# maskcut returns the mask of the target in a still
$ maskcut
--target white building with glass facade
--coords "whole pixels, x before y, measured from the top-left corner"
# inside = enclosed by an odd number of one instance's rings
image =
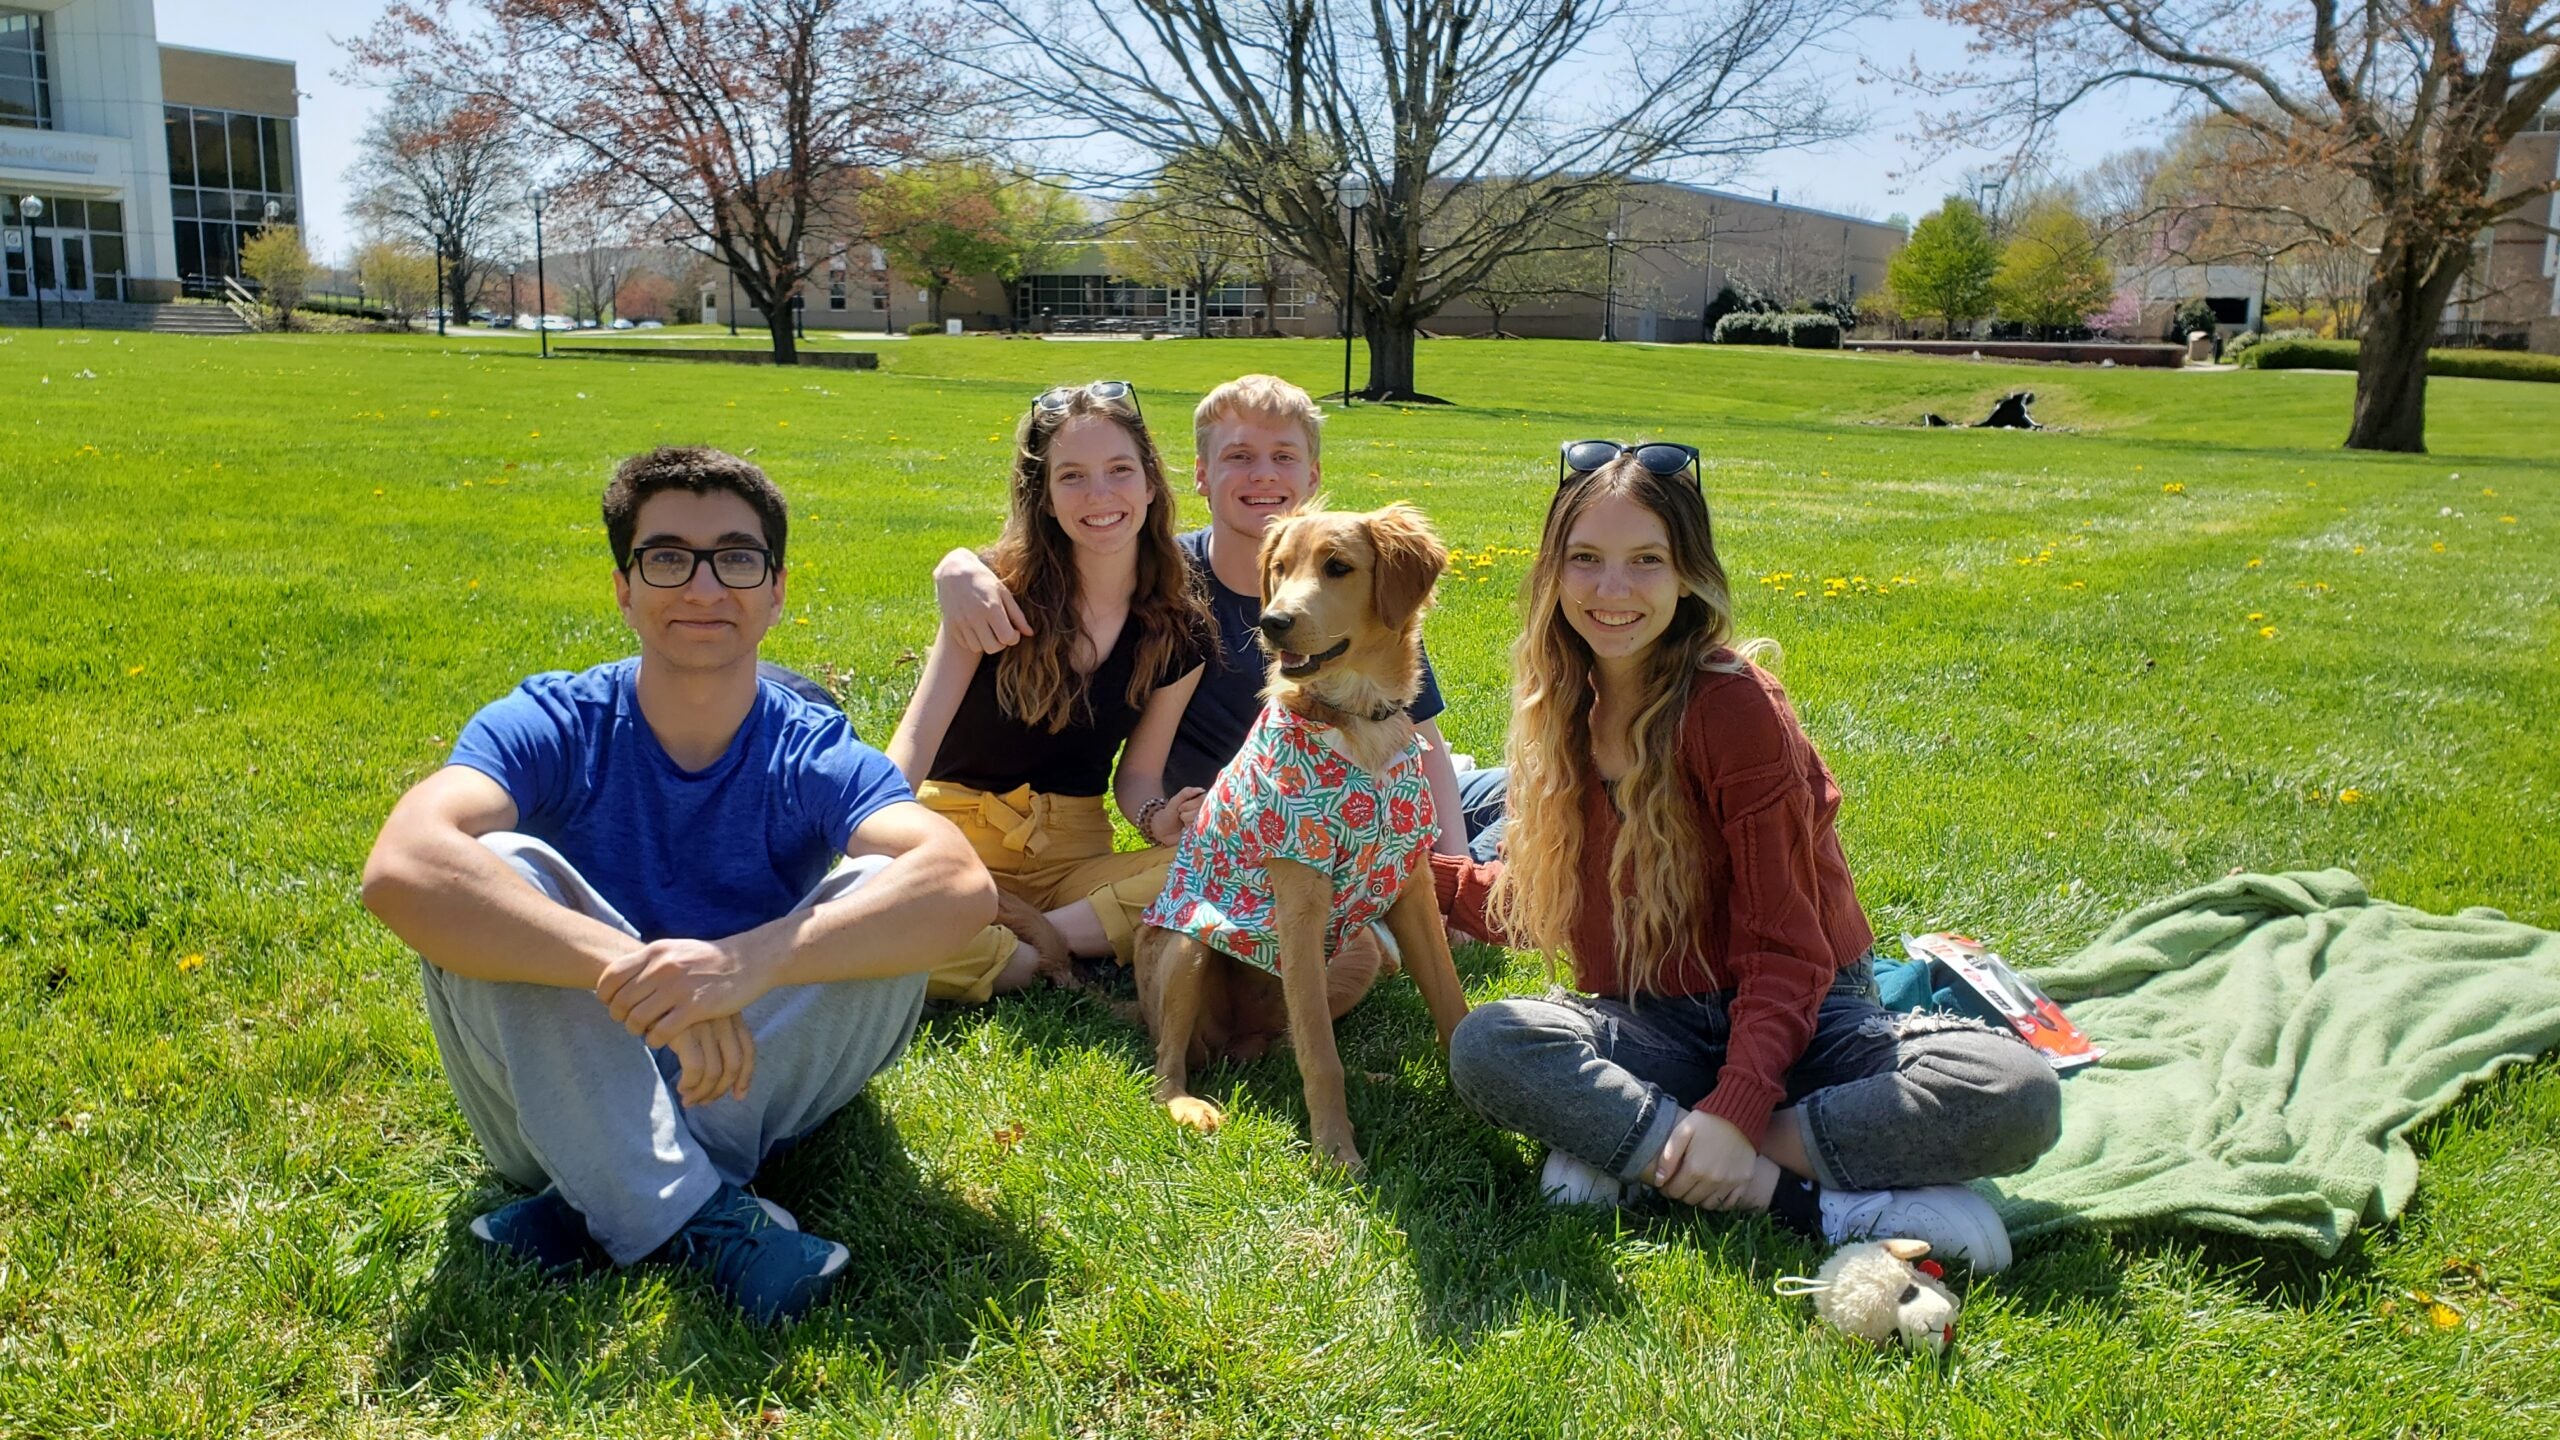
[[[155,302],[212,290],[236,272],[240,240],[267,223],[299,223],[300,184],[295,71],[290,62],[160,44],[151,0],[0,0],[0,261],[0,300]]]

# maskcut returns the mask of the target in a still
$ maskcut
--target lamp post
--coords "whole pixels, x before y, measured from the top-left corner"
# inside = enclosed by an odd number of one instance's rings
[[[1342,298],[1343,335],[1345,344],[1342,396],[1346,407],[1354,403],[1351,382],[1352,352],[1352,320],[1355,303],[1357,257],[1358,215],[1368,202],[1370,186],[1365,177],[1356,171],[1344,174],[1337,183],[1337,198],[1348,213],[1348,241],[1346,267],[1346,283]]]
[[[1604,233],[1607,261],[1606,297],[1604,304],[1604,324],[1603,337],[1604,343],[1614,342],[1615,266],[1615,249],[1620,237],[1613,228]]]
[[[18,200],[17,210],[22,220],[22,231],[25,236],[31,295],[35,302],[38,328],[43,330],[46,324],[43,307],[43,285],[37,262],[36,249],[37,241],[33,233],[33,224],[43,214],[44,208],[42,201],[31,193]]]
[[[735,337],[738,333],[736,311],[737,307],[736,294],[736,282],[734,266],[725,266],[728,279],[728,301],[726,311],[729,335]]]
[[[605,300],[599,310],[610,309],[613,313],[611,319],[618,319],[618,269],[609,269]],[[612,320],[601,320],[602,323],[609,325]]]
[[[440,337],[445,337],[450,305],[446,290],[446,277],[442,245],[431,235],[431,247],[434,252],[436,267],[436,313],[437,331]]]
[[[539,337],[541,358],[548,360],[548,337],[547,284],[545,268],[543,228],[544,194],[538,189],[531,194],[536,236],[537,258],[537,329]]]

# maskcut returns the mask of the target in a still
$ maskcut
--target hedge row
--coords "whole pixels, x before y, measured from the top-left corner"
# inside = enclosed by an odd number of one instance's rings
[[[1718,319],[1712,337],[1718,344],[1779,345],[1797,348],[1839,349],[1843,332],[1838,321],[1829,315],[1758,312],[1735,312]]]
[[[2430,376],[2560,383],[2560,357],[2518,352],[2465,349],[2435,349],[2428,351],[2427,372]],[[2356,341],[2288,339],[2266,341],[2247,350],[2237,362],[2245,368],[2355,370],[2360,349]]]

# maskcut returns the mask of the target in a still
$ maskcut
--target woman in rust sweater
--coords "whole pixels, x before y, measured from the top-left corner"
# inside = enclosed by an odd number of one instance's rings
[[[1456,1031],[1449,1063],[1458,1092],[1486,1119],[1551,1146],[1543,1187],[1559,1201],[1612,1203],[1634,1182],[1701,1209],[1766,1209],[1794,1228],[1832,1243],[1867,1235],[1914,1237],[1986,1271],[2009,1263],[2008,1237],[1990,1206],[1955,1181],[2021,1170],[2054,1142],[2060,1096],[2052,1069],[2017,1039],[1961,1019],[1888,1014],[1875,1003],[1866,922],[1834,826],[1842,796],[1775,681],[1730,640],[1731,603],[1690,446],[1568,443],[1527,591],[1526,629],[1517,644],[1503,861],[1434,857],[1434,885],[1453,925],[1571,960],[1576,992],[1479,1006]]]

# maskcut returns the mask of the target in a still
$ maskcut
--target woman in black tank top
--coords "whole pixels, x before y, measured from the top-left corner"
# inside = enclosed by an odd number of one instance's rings
[[[925,804],[960,824],[995,877],[1000,893],[999,923],[934,973],[931,995],[976,1001],[1028,984],[1036,973],[1072,985],[1072,956],[1130,961],[1140,913],[1162,887],[1172,842],[1198,807],[1198,789],[1167,795],[1161,780],[1171,741],[1211,647],[1205,602],[1173,538],[1173,495],[1130,388],[1117,381],[1051,390],[1033,404],[1018,427],[1008,518],[988,563],[1033,621],[1032,633],[1002,654],[981,659],[945,627],[936,634],[916,691],[887,749]],[[1106,785],[1151,848],[1114,854],[1112,826],[1100,800]]]

